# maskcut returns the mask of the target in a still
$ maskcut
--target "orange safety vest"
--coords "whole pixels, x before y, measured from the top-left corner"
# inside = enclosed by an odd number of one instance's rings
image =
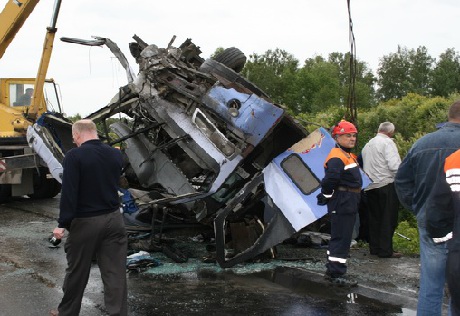
[[[357,162],[357,156],[352,153],[348,153],[339,148],[333,148],[329,153],[325,161],[324,165],[325,169],[327,166],[327,162],[332,158],[337,158],[341,159],[344,164],[344,169],[346,170],[350,168],[357,167],[359,166]]]

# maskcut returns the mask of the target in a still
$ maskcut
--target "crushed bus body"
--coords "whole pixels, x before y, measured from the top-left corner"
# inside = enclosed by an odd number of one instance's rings
[[[274,104],[264,92],[239,74],[247,58],[239,49],[231,48],[225,50],[212,59],[201,59],[199,48],[188,39],[178,47],[172,46],[172,42],[165,48],[147,44],[135,35],[135,42],[130,44],[130,51],[139,66],[139,73],[135,75],[117,45],[108,39],[99,38],[89,41],[65,38],[64,41],[86,45],[107,45],[126,70],[128,81],[106,106],[89,115],[101,128],[100,136],[110,144],[119,147],[125,156],[126,164],[124,174],[135,197],[152,230],[169,219],[178,223],[194,223],[210,227],[214,232],[217,262],[223,267],[230,267],[263,254],[326,214],[326,207],[316,205],[316,198],[324,172],[323,162],[335,143],[326,129],[320,128],[311,133],[289,116],[281,106]],[[69,139],[49,142],[49,144],[69,143]],[[113,120],[114,115],[121,115],[121,119]],[[52,125],[52,116],[47,122]],[[70,133],[59,133],[68,137]]]

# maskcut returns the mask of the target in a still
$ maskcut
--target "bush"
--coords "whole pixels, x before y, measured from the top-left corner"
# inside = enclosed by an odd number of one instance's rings
[[[401,221],[399,224],[393,237],[393,246],[396,251],[401,252],[405,254],[420,254],[419,243],[418,228],[414,227],[407,221]],[[401,236],[409,238],[409,240]],[[399,232],[402,236],[398,235]]]
[[[417,228],[417,222],[416,218],[412,212],[400,206],[399,208],[398,215],[398,223],[405,221],[408,223],[409,227]]]

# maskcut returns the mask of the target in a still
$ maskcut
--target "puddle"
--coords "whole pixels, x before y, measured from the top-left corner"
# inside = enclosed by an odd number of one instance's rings
[[[153,315],[274,315],[310,315],[314,316],[331,315],[348,315],[352,316],[371,315],[415,315],[413,309],[407,306],[387,303],[389,301],[366,296],[359,287],[354,291],[332,287],[316,280],[322,276],[316,275],[310,280],[311,276],[293,272],[298,269],[282,269],[266,270],[249,274],[240,274],[228,270],[217,272],[212,269],[185,272],[180,274],[130,274],[129,279],[131,315],[136,316]]]
[[[295,269],[285,268],[280,267],[270,271],[263,271],[256,274],[258,276],[300,294],[320,300],[325,300],[325,306],[329,306],[332,311],[334,309],[333,305],[356,305],[355,308],[363,314],[376,313],[380,315],[416,315],[415,310],[397,303],[406,300],[400,297],[392,299],[388,297],[388,293],[366,287],[359,286],[352,288],[347,288],[332,286],[319,274],[313,274]]]

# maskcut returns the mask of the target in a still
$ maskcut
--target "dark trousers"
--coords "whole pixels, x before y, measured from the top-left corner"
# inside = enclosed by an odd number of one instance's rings
[[[370,253],[383,257],[390,257],[393,253],[393,245],[392,240],[398,221],[398,215],[399,201],[395,189],[394,184],[392,183],[380,188],[365,191],[368,205],[369,235],[369,243]]]
[[[459,280],[460,272],[460,249],[455,249],[449,248],[448,259],[447,257],[446,278],[449,290],[451,297],[451,311],[453,316],[460,316],[460,278]]]
[[[352,238],[353,230],[355,224],[359,206],[360,198],[360,193],[336,191],[327,205],[331,223],[331,237],[328,248],[328,261],[326,265],[327,270],[327,274],[333,277],[338,277],[345,274],[347,270],[346,262],[348,257]]]
[[[369,235],[368,210],[366,194],[362,190],[358,215],[359,213],[359,234],[357,238],[357,240],[361,240],[367,243],[369,243]]]
[[[96,256],[104,286],[104,297],[106,309],[109,315],[118,315],[123,316],[127,315],[127,291],[126,272],[127,238],[122,216],[118,210],[111,213],[87,218],[75,218],[72,222],[69,234],[65,246],[68,265],[63,287],[64,296],[58,308],[60,316],[79,316],[84,291],[88,281],[93,257]]]

